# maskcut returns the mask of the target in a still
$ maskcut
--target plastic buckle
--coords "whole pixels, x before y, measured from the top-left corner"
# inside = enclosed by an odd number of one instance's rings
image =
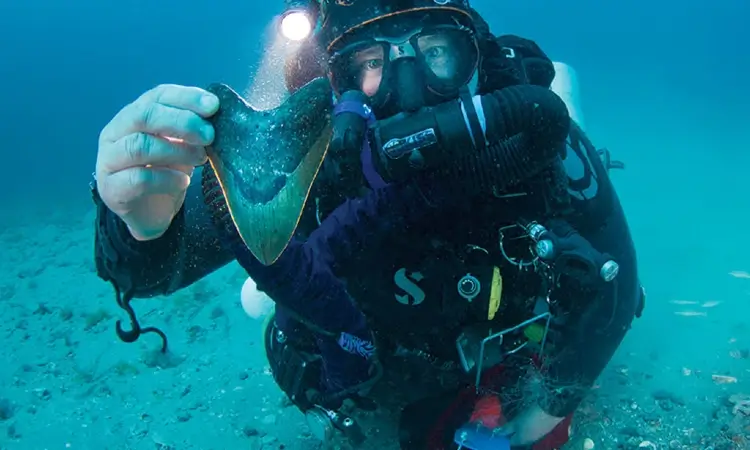
[[[597,150],[597,153],[601,160],[607,172],[613,169],[625,169],[625,165],[622,161],[614,160],[612,158],[611,153],[608,149],[605,148]]]
[[[458,450],[466,449],[469,450],[510,450],[510,443],[507,436],[495,432],[479,424],[473,424],[469,423],[456,430],[454,434],[454,441],[458,446]]]

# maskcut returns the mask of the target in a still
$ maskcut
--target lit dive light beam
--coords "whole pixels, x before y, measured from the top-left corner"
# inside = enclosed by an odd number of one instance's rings
[[[318,0],[285,0],[285,11],[282,15],[280,23],[280,32],[288,39],[295,41],[302,40],[308,37],[312,32],[316,18],[313,13],[314,4]]]
[[[280,27],[280,33],[286,38],[293,41],[300,41],[308,37],[312,31],[312,24],[308,13],[300,10],[290,11],[281,18]]]
[[[286,58],[299,49],[301,41],[291,41],[279,33],[279,22],[282,18],[276,17],[266,29],[264,35],[266,44],[255,73],[251,75],[248,87],[245,93],[245,97],[253,108],[263,110],[274,108],[280,105],[288,96],[284,75]]]

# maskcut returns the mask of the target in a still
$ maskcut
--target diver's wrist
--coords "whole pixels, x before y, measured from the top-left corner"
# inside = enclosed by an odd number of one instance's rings
[[[438,144],[441,148],[443,158],[449,162],[454,159],[465,155],[468,150],[473,150],[476,146],[473,140],[469,120],[470,120],[463,102],[458,100],[444,103],[434,107],[434,111],[435,121],[437,125],[439,140]]]
[[[475,148],[465,109],[460,101],[450,101],[434,107],[424,108],[413,114],[396,117],[378,122],[373,131],[374,152],[373,157],[374,165],[381,175],[395,181],[404,181],[415,173],[451,164]]]
[[[415,113],[407,115],[401,115],[380,121],[373,127],[372,134],[373,162],[376,169],[382,176],[390,181],[406,181],[415,173],[438,164],[441,158],[438,137],[438,128],[433,110],[429,108],[425,108]]]

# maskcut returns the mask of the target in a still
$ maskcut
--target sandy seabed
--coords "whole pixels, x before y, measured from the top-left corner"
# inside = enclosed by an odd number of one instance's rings
[[[0,225],[0,299],[3,366],[0,372],[0,448],[25,450],[88,449],[316,449],[322,446],[311,436],[302,415],[289,405],[273,382],[262,351],[260,323],[245,316],[239,304],[239,291],[246,276],[238,265],[232,264],[172,297],[135,301],[141,324],[161,326],[170,338],[170,353],[159,355],[157,338],[148,335],[130,346],[115,339],[114,321],[125,318],[115,304],[112,288],[94,275],[92,212],[74,221],[64,215],[46,216],[37,227],[12,222]],[[582,449],[587,438],[599,449],[750,449],[750,396],[746,380],[750,374],[750,358],[741,345],[750,346],[748,329],[738,325],[738,350],[717,349],[717,357],[737,359],[734,372],[721,374],[740,381],[716,379],[712,367],[679,367],[650,349],[620,352],[577,414],[569,449]],[[392,433],[380,432],[369,438],[366,448],[395,449]],[[675,378],[669,390],[657,382],[663,375]],[[370,417],[373,428],[385,428],[383,417]]]

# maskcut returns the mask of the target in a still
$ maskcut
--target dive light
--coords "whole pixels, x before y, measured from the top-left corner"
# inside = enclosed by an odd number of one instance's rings
[[[319,6],[317,0],[285,0],[285,10],[281,17],[280,24],[280,32],[283,37],[292,41],[300,41],[309,37],[312,33],[317,22]]]

